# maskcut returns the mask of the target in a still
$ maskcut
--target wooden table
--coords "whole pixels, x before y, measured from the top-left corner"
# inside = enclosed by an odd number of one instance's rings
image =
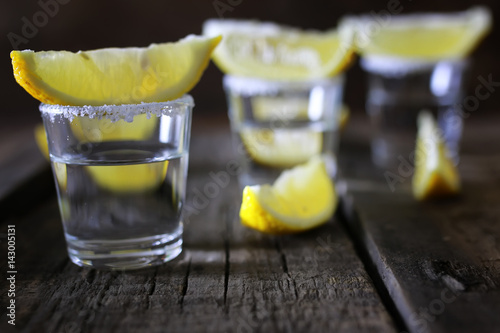
[[[182,256],[160,267],[128,272],[97,271],[76,266],[68,259],[50,171],[27,132],[16,140],[16,150],[0,145],[0,207],[2,214],[0,234],[2,282],[0,332],[377,332],[500,332],[500,150],[497,144],[500,134],[497,129],[500,117],[474,115],[467,123],[460,169],[464,183],[463,194],[457,199],[436,203],[418,203],[411,197],[408,178],[391,192],[382,171],[371,166],[367,144],[369,131],[364,114],[358,114],[350,123],[342,138],[338,190],[342,198],[337,214],[329,223],[313,231],[293,236],[267,236],[242,227],[237,216],[241,195],[235,177],[206,203],[195,205],[196,196],[211,180],[209,174],[224,170],[232,155],[227,121],[222,117],[212,119],[194,118],[186,205],[193,207],[185,221],[184,250]],[[8,297],[7,237],[8,225],[14,225],[16,238],[15,279],[15,298]],[[16,299],[15,328],[7,323],[9,299]]]

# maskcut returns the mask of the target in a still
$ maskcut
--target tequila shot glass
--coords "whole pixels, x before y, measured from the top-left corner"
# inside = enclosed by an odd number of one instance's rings
[[[183,204],[185,199],[192,109],[194,104],[191,96],[187,95],[174,101],[131,105],[78,106],[66,106],[41,104],[40,108],[49,144],[50,159],[55,180],[59,205],[69,256],[75,264],[94,268],[119,270],[134,269],[161,264],[178,256],[182,250],[183,216]]]

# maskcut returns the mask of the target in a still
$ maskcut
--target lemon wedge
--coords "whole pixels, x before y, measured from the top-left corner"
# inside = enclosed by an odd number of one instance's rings
[[[145,48],[108,48],[74,53],[66,51],[46,51],[36,52],[29,50],[11,52],[12,64],[16,81],[35,98],[46,104],[77,105],[136,104],[142,102],[158,102],[176,99],[191,89],[199,80],[209,61],[212,51],[220,41],[221,36],[210,38],[191,35],[179,41],[171,43],[153,44]]]
[[[35,98],[47,104],[78,105],[135,104],[141,102],[157,102],[175,99],[187,92],[196,84],[207,65],[212,51],[220,41],[221,36],[210,38],[195,36],[189,36],[175,43],[153,44],[146,48],[112,48],[74,53],[63,51],[34,52],[29,50],[10,52],[16,81]],[[118,193],[147,191],[158,187],[165,179],[168,167],[168,161],[147,164],[129,165],[85,166],[86,170],[101,188]],[[74,134],[81,142],[92,141],[144,140],[151,136],[157,126],[158,119],[153,117],[149,120],[147,114],[136,115],[132,123],[121,120],[114,122],[106,118],[74,118],[70,126]],[[68,172],[65,163],[52,162],[54,173],[61,189],[65,191],[68,181]],[[45,156],[49,155],[46,135],[42,124],[35,127],[35,138],[40,149]]]
[[[321,78],[333,76],[341,72],[349,64],[353,57],[353,30],[349,27],[339,30],[331,30],[326,32],[310,31],[305,31],[272,23],[242,20],[212,19],[206,21],[203,26],[203,34],[207,36],[223,35],[223,40],[213,53],[213,60],[224,73],[233,75],[280,80],[299,80]]]
[[[492,16],[489,9],[477,6],[462,12],[439,14],[412,14],[396,16],[392,16],[387,20],[381,20],[375,17],[347,17],[341,21],[340,26],[350,26],[355,32],[355,43],[357,51],[364,56],[385,56],[434,61],[444,59],[462,58],[468,55],[478,44],[491,28],[492,24]]]
[[[306,162],[312,157],[321,153],[322,147],[322,134],[308,129],[243,129],[240,133],[241,139],[246,150],[255,162],[265,166],[283,168],[289,168]]]
[[[334,185],[327,172],[324,160],[320,157],[316,156],[306,163],[285,171],[281,174],[272,186],[268,184],[249,186],[244,187],[243,199],[240,211],[241,223],[246,226],[266,233],[277,234],[295,233],[311,229],[326,223],[333,216],[338,200]]]
[[[449,157],[445,143],[440,134],[440,131],[432,115],[428,111],[423,111],[419,114],[418,123],[419,127],[416,148],[416,153],[415,170],[412,181],[412,186],[414,197],[419,200],[425,200],[433,198],[449,196],[459,193],[460,189],[460,180],[458,172],[455,166]]]

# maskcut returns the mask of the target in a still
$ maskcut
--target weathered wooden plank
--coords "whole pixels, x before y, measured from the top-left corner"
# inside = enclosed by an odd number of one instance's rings
[[[190,316],[180,316],[191,303],[207,306],[205,312],[217,311],[217,306],[213,308],[209,298],[220,299],[219,303],[223,303],[224,286],[225,258],[224,239],[220,238],[220,246],[216,246],[214,241],[210,241],[211,233],[204,232],[206,241],[213,245],[205,250],[202,243],[198,245],[191,243],[189,230],[193,231],[207,229],[204,225],[205,216],[200,215],[191,222],[195,227],[186,229],[184,253],[181,257],[161,267],[129,272],[109,272],[77,267],[68,260],[56,202],[53,198],[25,217],[8,222],[16,225],[17,239],[17,263],[18,271],[16,284],[17,326],[28,332],[118,332],[126,330],[132,332],[155,331],[160,332],[169,327],[175,331],[188,324]],[[2,241],[2,252],[6,253],[5,241]],[[2,257],[2,267],[6,267],[6,259]],[[208,208],[206,213],[210,216],[211,212]],[[219,304],[218,308],[223,309],[223,304]],[[0,327],[4,328],[5,320]]]
[[[232,158],[228,130],[203,131],[195,126],[192,146],[186,205],[190,208],[185,222],[184,251],[181,257],[160,267],[130,272],[109,272],[77,267],[68,260],[55,196],[48,196],[45,201],[13,215],[1,226],[16,224],[18,271],[16,285],[16,329],[25,332],[198,332],[321,331],[335,329],[339,331],[394,331],[395,327],[377,295],[374,288],[341,225],[335,220],[320,229],[302,235],[281,237],[266,236],[242,227],[236,219],[240,194],[235,177],[221,178],[227,164]],[[1,252],[6,253],[5,236],[1,240]],[[10,328],[3,320],[0,327],[2,333]],[[3,271],[6,266],[6,258],[2,255],[0,262]],[[215,194],[213,184],[219,185],[219,191]],[[205,192],[205,186],[212,187],[212,192]],[[218,182],[214,180],[213,174],[219,175]],[[5,309],[0,314],[5,318]]]
[[[373,266],[373,278],[382,282],[410,332],[496,332],[500,324],[500,242],[500,225],[498,218],[500,211],[499,173],[500,156],[476,155],[464,155],[459,166],[464,182],[463,194],[458,198],[437,203],[418,203],[412,198],[410,190],[411,173],[392,190],[384,177],[384,170],[374,168],[371,164],[367,147],[354,147],[346,146],[345,153],[341,159],[345,193],[343,208],[348,227],[365,255],[368,266]],[[478,133],[475,128],[470,133]],[[475,146],[468,142],[469,147]]]
[[[329,331],[342,332],[391,332],[396,331],[395,325],[385,309],[374,287],[337,217],[320,228],[300,235],[280,236],[264,235],[241,226],[236,216],[232,222],[231,227],[229,268],[230,272],[227,299],[228,310],[231,317],[237,318],[237,329],[241,331],[252,331],[265,332],[270,331],[325,332]]]

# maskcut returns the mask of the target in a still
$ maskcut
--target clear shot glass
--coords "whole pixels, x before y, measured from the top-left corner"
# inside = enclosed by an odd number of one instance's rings
[[[415,146],[417,131],[417,115],[422,110],[428,110],[436,117],[451,158],[457,163],[459,158],[459,148],[463,125],[463,118],[459,109],[464,96],[465,77],[468,66],[466,60],[450,60],[435,62],[423,62],[381,57],[361,58],[361,65],[367,73],[368,83],[366,110],[371,120],[373,132],[371,142],[372,159],[375,165],[388,169],[394,169],[402,163],[414,164]]]
[[[336,154],[338,149],[340,116],[344,80],[343,76],[311,81],[274,81],[226,75],[223,80],[223,85],[226,95],[230,122],[234,140],[233,145],[239,160],[239,181],[241,186],[271,183],[285,170],[306,162],[315,155],[324,155],[330,175],[334,177],[336,170]]]
[[[41,104],[40,108],[49,144],[50,159],[57,189],[58,200],[69,256],[75,264],[100,269],[125,270],[157,265],[173,259],[182,252],[183,206],[185,197],[192,108],[194,104],[191,96],[186,95],[176,100],[167,102],[129,105],[87,106],[81,107]]]

